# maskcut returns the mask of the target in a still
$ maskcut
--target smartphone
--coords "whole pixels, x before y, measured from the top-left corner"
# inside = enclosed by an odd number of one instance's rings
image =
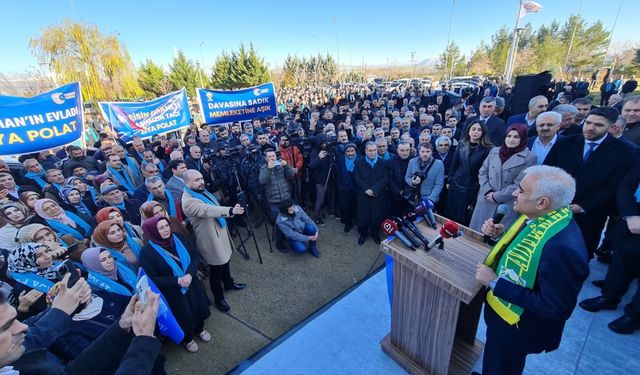
[[[147,295],[147,291],[150,289],[149,284],[148,277],[147,275],[143,275],[140,279],[136,285],[136,293],[138,297],[138,300],[142,303],[143,309],[143,311],[146,306],[148,301]]]
[[[62,262],[56,266],[54,270],[59,278],[62,279],[67,273],[71,274],[66,287],[70,288],[74,286],[76,282],[80,279],[80,274],[77,267],[73,263],[71,260],[67,259]]]
[[[274,162],[274,166],[280,166],[282,165],[281,160],[277,160]]]

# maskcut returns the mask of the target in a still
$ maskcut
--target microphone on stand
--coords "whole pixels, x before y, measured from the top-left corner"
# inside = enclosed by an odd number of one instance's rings
[[[394,235],[403,242],[406,246],[412,250],[416,250],[415,246],[400,232],[398,230],[398,226],[393,220],[387,219],[383,221],[381,227],[382,231],[388,235]]]
[[[496,207],[492,219],[494,224],[497,224],[501,222],[506,214],[509,212],[509,206],[505,204],[501,204]],[[488,243],[492,242],[493,241],[491,237],[491,236],[485,234],[483,237],[483,242]]]
[[[450,220],[446,220],[443,224],[438,235],[428,244],[428,249],[430,250],[445,239],[452,238],[456,238],[462,236],[462,231],[460,231],[459,224]]]
[[[398,227],[398,230],[415,246],[413,247],[419,248],[421,244],[418,240],[414,238],[411,230],[404,225],[404,221],[399,217],[395,216],[393,216],[389,218],[395,222]]]
[[[426,247],[427,247],[429,242],[428,240],[411,220],[411,217],[412,213],[408,212],[405,216],[401,218],[405,227],[409,229],[424,245]],[[415,217],[415,214],[413,214],[413,217]]]

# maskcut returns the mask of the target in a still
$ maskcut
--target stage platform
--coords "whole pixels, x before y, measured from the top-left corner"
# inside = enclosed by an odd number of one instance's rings
[[[390,321],[390,311],[385,272],[384,268],[317,312],[233,370],[232,374],[258,375],[287,374],[381,374],[390,375],[407,373],[382,351],[379,342],[389,331]],[[555,375],[630,374],[638,373],[640,368],[640,332],[630,335],[618,335],[607,329],[607,323],[621,315],[624,307],[638,286],[635,280],[617,311],[588,312],[577,307],[567,323],[560,348],[554,352],[529,356],[525,370],[526,375],[551,374]],[[604,278],[606,266],[592,260],[591,273],[580,294],[579,300],[599,295],[599,291],[590,281]],[[476,337],[484,342],[486,328],[482,319]],[[481,360],[475,364],[473,370],[481,371]]]

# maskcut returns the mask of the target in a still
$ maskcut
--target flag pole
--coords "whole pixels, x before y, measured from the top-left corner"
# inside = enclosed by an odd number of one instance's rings
[[[517,45],[517,36],[520,17],[520,13],[522,9],[524,0],[519,1],[518,11],[516,17],[515,25],[512,37],[512,42],[507,59],[505,68],[504,79],[506,83],[510,83],[513,70],[513,66],[515,62],[515,57]]]

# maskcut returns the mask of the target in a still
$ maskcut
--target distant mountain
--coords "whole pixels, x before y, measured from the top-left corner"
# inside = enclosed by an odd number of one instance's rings
[[[439,57],[430,57],[416,64],[419,66],[428,67],[435,67],[439,62]]]

